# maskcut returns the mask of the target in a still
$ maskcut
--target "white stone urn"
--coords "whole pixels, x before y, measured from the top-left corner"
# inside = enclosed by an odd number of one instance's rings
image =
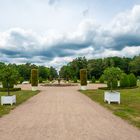
[[[120,92],[112,91],[105,91],[104,96],[104,102],[106,102],[107,101],[109,105],[111,102],[118,102],[119,105],[120,103]]]
[[[1,105],[8,104],[14,105],[12,104],[16,103],[16,95],[11,95],[13,96],[1,96]]]

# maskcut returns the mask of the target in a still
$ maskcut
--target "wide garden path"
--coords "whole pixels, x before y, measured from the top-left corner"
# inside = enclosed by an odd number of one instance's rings
[[[9,114],[1,118],[0,119],[0,140],[140,140],[140,131],[134,127],[130,125],[121,119],[115,116],[109,111],[92,101],[87,97],[77,91],[79,87],[40,87],[41,91],[40,93],[27,101],[15,109]],[[97,85],[94,85],[94,88],[97,88]],[[27,89],[26,85],[24,88]]]

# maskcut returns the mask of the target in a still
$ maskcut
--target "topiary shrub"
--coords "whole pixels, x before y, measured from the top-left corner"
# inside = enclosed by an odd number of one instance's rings
[[[129,77],[128,75],[130,83],[130,87],[138,86],[137,85],[137,79],[133,73],[131,73],[130,75],[129,73]]]
[[[94,83],[96,82],[95,76],[93,76],[91,82]]]
[[[123,73],[122,75],[121,73],[120,82],[120,87],[129,87],[130,83],[129,78],[127,74]]]
[[[31,72],[31,85],[34,86],[38,86],[38,70],[36,69],[32,69]]]
[[[39,83],[43,83],[43,78],[41,77],[39,77]]]
[[[105,80],[104,75],[101,75],[99,79],[100,84],[101,83],[104,83]]]
[[[77,83],[77,77],[74,77],[73,80],[74,83]]]
[[[80,77],[81,85],[85,86],[86,84],[87,86],[87,70],[85,69],[81,69],[80,72]]]

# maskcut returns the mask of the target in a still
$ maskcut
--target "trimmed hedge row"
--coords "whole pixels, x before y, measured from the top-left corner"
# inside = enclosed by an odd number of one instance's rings
[[[120,87],[133,87],[137,86],[137,79],[133,73],[132,73],[128,75],[124,73],[121,75],[120,82]]]
[[[10,92],[19,91],[22,89],[20,88],[9,88],[9,90]],[[0,88],[0,92],[7,92],[7,88]]]

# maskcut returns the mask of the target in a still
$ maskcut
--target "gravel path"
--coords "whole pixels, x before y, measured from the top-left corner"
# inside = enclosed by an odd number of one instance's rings
[[[15,109],[10,114],[0,118],[0,140],[140,140],[140,131],[127,123],[121,119],[115,116],[109,111],[92,101],[87,97],[77,91],[78,87],[40,87],[42,91],[37,95],[27,101]],[[95,89],[99,85],[94,85]],[[27,85],[22,88],[27,89]],[[88,88],[93,88],[91,86]]]

